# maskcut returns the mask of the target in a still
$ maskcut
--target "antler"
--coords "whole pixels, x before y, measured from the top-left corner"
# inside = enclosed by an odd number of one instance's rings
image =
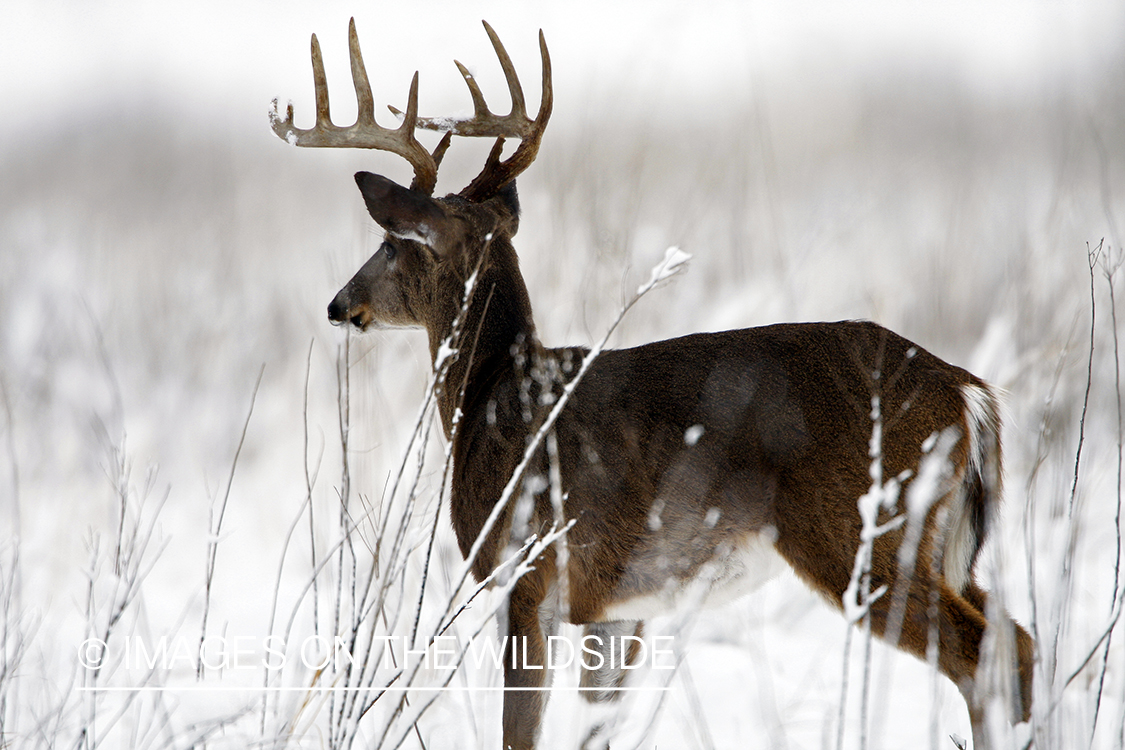
[[[417,113],[418,73],[412,80],[405,114],[392,106],[388,108],[403,120],[397,129],[382,128],[375,121],[372,95],[361,55],[353,17],[349,25],[349,45],[352,73],[359,111],[357,123],[345,128],[335,126],[330,120],[327,87],[319,45],[314,33],[311,44],[317,116],[316,126],[307,130],[294,128],[292,104],[288,106],[284,121],[278,113],[276,98],[270,116],[273,130],[280,137],[298,146],[317,147],[358,147],[384,150],[403,156],[414,168],[415,176],[412,188],[431,195],[436,185],[436,172],[452,136],[497,138],[482,171],[459,195],[475,203],[492,196],[527,168],[534,161],[553,106],[550,58],[542,31],[539,36],[542,65],[542,96],[539,110],[534,121],[528,117],[522,88],[512,62],[498,36],[487,22],[483,23],[502,67],[512,100],[511,113],[501,116],[491,112],[473,76],[459,61],[454,61],[467,84],[475,108],[472,118],[418,118]],[[414,128],[444,131],[445,135],[432,154],[414,138]],[[521,143],[507,160],[500,160],[505,137],[521,138]]]
[[[312,34],[311,49],[316,105],[316,125],[308,130],[293,126],[293,106],[289,103],[284,120],[278,114],[276,98],[270,113],[271,127],[279,137],[295,145],[305,147],[342,147],[371,148],[391,152],[403,157],[413,166],[415,176],[411,188],[431,194],[436,186],[437,168],[450,140],[445,137],[432,154],[413,137],[417,122],[418,72],[414,74],[409,91],[407,109],[400,127],[393,129],[382,127],[375,122],[373,97],[363,61],[353,17],[349,23],[349,47],[352,77],[358,104],[357,123],[348,127],[335,126],[331,121],[327,85],[320,48],[316,35]]]
[[[471,201],[481,201],[491,196],[525,170],[534,161],[553,106],[553,96],[551,63],[543,32],[538,33],[542,64],[542,91],[540,108],[534,121],[527,116],[524,94],[513,64],[497,34],[486,21],[482,21],[502,67],[512,101],[512,111],[503,117],[491,112],[474,77],[458,60],[454,62],[469,88],[474,107],[473,117],[466,119],[442,118],[418,118],[415,127],[442,131],[465,137],[494,137],[498,139],[491,152],[482,171],[459,195]],[[508,137],[518,137],[522,141],[514,153],[504,161],[499,160],[504,141]],[[393,114],[404,116],[399,110],[391,107]]]

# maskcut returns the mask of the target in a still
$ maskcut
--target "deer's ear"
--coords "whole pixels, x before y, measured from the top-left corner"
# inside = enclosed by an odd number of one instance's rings
[[[446,219],[446,213],[440,204],[428,196],[401,186],[385,177],[366,172],[357,172],[355,178],[370,215],[379,225],[392,234],[433,246],[440,228]]]

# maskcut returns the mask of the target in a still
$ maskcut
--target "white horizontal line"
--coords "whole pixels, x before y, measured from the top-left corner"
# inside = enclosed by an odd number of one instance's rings
[[[380,687],[323,687],[319,686],[305,687],[270,687],[189,685],[190,686],[156,686],[126,687],[114,686],[96,687],[84,686],[75,688],[80,692],[273,692],[397,692],[418,691],[441,692],[496,692],[500,691],[521,692],[549,692],[553,691],[568,692],[662,692],[671,690],[671,686],[661,687],[525,687],[482,686],[478,687],[460,686],[418,686],[400,687],[396,686]]]

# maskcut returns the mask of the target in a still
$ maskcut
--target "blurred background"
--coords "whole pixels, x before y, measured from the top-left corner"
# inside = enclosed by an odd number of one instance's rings
[[[354,15],[382,123],[386,104],[403,107],[411,74],[419,70],[422,115],[468,114],[472,105],[452,58],[473,70],[494,110],[506,111],[506,87],[479,19],[490,20],[512,55],[531,103],[539,101],[538,29],[545,32],[554,67],[555,110],[537,162],[518,182],[524,211],[517,246],[545,344],[591,344],[672,243],[694,256],[688,273],[639,303],[613,337],[618,346],[694,332],[800,320],[873,319],[1008,390],[1008,497],[986,573],[1018,620],[1028,623],[1036,596],[1062,611],[1063,663],[1075,666],[1098,635],[1113,602],[1120,421],[1115,380],[1115,307],[1106,276],[1119,261],[1125,215],[1125,6],[1118,2],[567,2],[266,3],[8,2],[0,49],[0,496],[6,602],[5,659],[21,656],[23,683],[7,687],[5,735],[27,739],[74,679],[73,652],[86,627],[89,593],[102,578],[127,495],[136,519],[152,519],[155,557],[133,620],[150,632],[197,631],[206,599],[214,628],[261,634],[287,532],[306,497],[306,464],[313,468],[313,504],[329,519],[341,484],[336,363],[346,334],[326,322],[325,305],[380,243],[350,176],[360,168],[407,181],[410,168],[388,153],[293,149],[272,135],[266,117],[272,98],[293,101],[299,127],[314,120],[308,34],[316,32],[324,52],[335,123],[348,125],[356,117],[347,59],[347,20]],[[842,622],[791,580],[701,629],[691,671],[702,700],[670,699],[663,720],[690,746],[738,747],[767,732],[774,746],[825,746],[838,697]],[[377,499],[401,455],[430,371],[423,334],[391,330],[350,341],[352,492]],[[444,164],[437,192],[456,192],[478,172],[490,144],[455,142]],[[1095,676],[1084,675],[1065,697],[1075,736],[1089,736]],[[1119,705],[1125,684],[1125,654],[1116,640],[1105,689]],[[1079,551],[1073,583],[1044,582],[1074,538]],[[212,592],[204,597],[206,552],[226,497]],[[1116,706],[1093,736],[1098,747],[1121,747]],[[474,747],[479,739],[443,734],[436,718],[427,747]],[[1083,402],[1088,397],[1078,489],[1071,493]],[[917,747],[908,719],[884,730]],[[954,691],[940,699],[968,734]],[[310,568],[307,553],[291,574],[297,587]],[[335,528],[327,522],[315,532],[327,547]],[[787,649],[808,650],[807,662],[788,662]]]

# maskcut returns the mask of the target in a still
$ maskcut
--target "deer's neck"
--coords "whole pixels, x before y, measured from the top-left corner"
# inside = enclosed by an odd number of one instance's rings
[[[432,364],[437,370],[441,359],[449,356],[450,341],[455,339],[457,352],[448,368],[444,384],[438,398],[439,411],[446,436],[451,438],[455,411],[463,405],[479,404],[482,393],[494,385],[497,375],[512,371],[513,361],[520,353],[537,346],[530,302],[514,251],[510,246],[494,243],[487,263],[474,284],[469,303],[462,316],[461,301],[464,297],[464,287],[443,297],[455,303],[442,310],[439,319],[427,327]]]

